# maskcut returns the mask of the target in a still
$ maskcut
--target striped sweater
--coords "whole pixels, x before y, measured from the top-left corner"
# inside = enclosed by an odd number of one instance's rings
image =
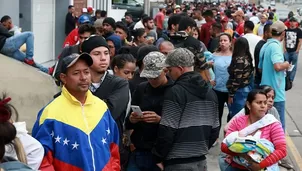
[[[268,140],[274,144],[275,149],[276,150],[272,153],[260,163],[260,168],[265,168],[272,165],[276,163],[287,155],[286,146],[286,142],[284,132],[283,130],[280,122],[276,122],[272,124],[265,127],[261,129],[261,138],[267,139]],[[244,115],[236,118],[231,122],[227,131],[226,136],[235,131],[239,131],[243,129],[248,126],[248,121],[249,115]],[[237,156],[237,154],[230,151],[227,146],[227,145],[223,143],[222,142],[221,147],[222,152],[229,154],[231,156]],[[230,163],[235,167],[241,168],[243,167],[234,163]]]

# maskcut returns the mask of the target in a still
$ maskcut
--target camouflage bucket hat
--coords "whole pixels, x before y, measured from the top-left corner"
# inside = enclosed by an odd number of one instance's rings
[[[174,50],[167,55],[165,62],[162,63],[157,66],[168,67],[173,67],[177,66],[186,67],[190,67],[194,66],[194,59],[195,55],[189,50],[186,48],[178,48]]]
[[[160,64],[164,62],[166,58],[165,55],[159,52],[151,52],[147,54],[143,60],[144,68],[140,75],[140,77],[151,78],[155,78],[159,77],[162,72],[164,68],[165,67],[159,66],[157,65]]]

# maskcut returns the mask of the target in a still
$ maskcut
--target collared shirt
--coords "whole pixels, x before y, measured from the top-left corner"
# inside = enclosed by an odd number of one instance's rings
[[[94,93],[95,91],[96,93],[96,90],[100,87],[106,76],[108,71],[106,71],[100,81],[101,82],[95,83],[93,83],[91,84],[89,90],[90,88],[90,91]]]

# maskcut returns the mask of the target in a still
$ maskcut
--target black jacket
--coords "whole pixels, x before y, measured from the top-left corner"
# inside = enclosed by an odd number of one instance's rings
[[[74,28],[75,30],[76,24],[76,19],[73,15],[72,17],[72,14],[68,12],[66,16],[65,27],[65,34],[68,35]]]
[[[123,125],[126,114],[126,111],[129,100],[129,88],[128,81],[125,80],[117,76],[109,74],[108,70],[106,76],[101,84],[101,85],[93,94],[103,100],[107,105],[109,109],[114,120],[115,120],[120,132],[120,144],[122,141]]]
[[[258,70],[259,58],[261,49],[266,42],[265,40],[260,40],[257,44],[255,48],[254,54],[254,58],[255,64],[254,63],[255,69],[255,78],[254,82],[256,85],[260,85],[262,77],[262,73],[258,71],[260,70]]]
[[[0,25],[0,51],[2,49],[6,41],[6,39],[12,36],[5,27],[1,24]]]
[[[171,88],[165,93],[162,116],[158,131],[158,138],[155,147],[152,151],[157,163],[164,161],[165,165],[184,163],[188,163],[190,162],[204,160],[208,151],[218,137],[219,133],[218,101],[215,93],[202,78],[199,73],[193,72],[187,72],[178,78],[172,88]]]
[[[162,112],[162,108],[164,97],[164,93],[173,85],[173,81],[172,80],[168,78],[168,83],[165,85],[155,88],[152,87],[149,82],[144,82],[138,85],[133,95],[132,101],[132,105],[136,105],[140,107],[142,111],[153,111],[160,116],[161,116]],[[134,145],[136,149],[144,151],[151,151],[155,144],[155,143],[157,136],[157,131],[159,124],[157,124],[141,122],[134,124],[130,123],[129,116],[126,119],[126,128],[129,129],[134,129],[134,130],[131,136],[131,141]]]

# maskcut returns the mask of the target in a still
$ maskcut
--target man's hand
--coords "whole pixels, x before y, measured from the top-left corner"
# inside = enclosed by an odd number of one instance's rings
[[[129,118],[130,122],[134,124],[138,122],[143,121],[143,116],[139,116],[137,113],[133,112],[132,112]]]
[[[214,80],[210,80],[210,84],[213,86],[216,86],[216,82]]]
[[[164,169],[163,163],[159,163],[155,164],[160,168],[161,171],[165,170]]]
[[[285,61],[284,64],[285,68],[288,69],[289,69],[291,65],[290,65],[288,61]]]
[[[159,123],[161,119],[161,117],[154,112],[152,111],[144,111],[143,114],[143,121],[147,123]]]

